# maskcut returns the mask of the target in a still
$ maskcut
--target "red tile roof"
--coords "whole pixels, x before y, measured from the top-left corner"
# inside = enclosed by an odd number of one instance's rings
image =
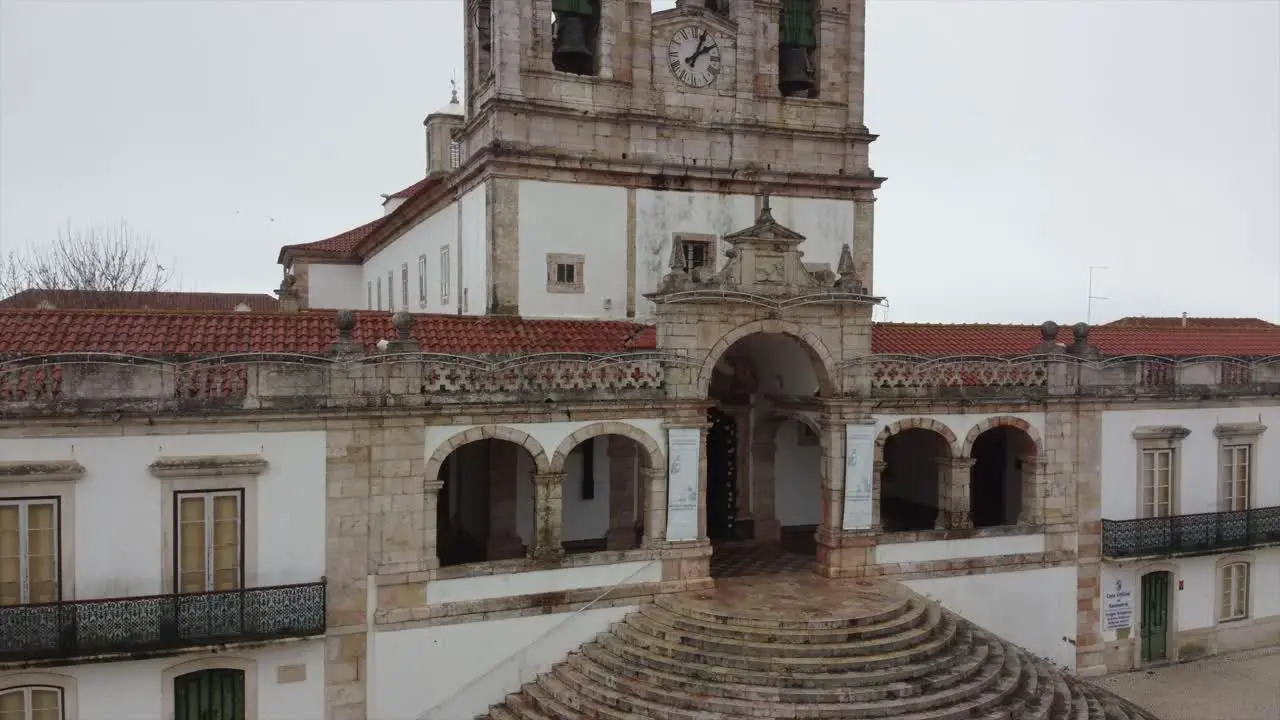
[[[275,314],[81,311],[42,310],[36,311],[0,310],[0,355],[33,355],[69,352],[107,352],[138,355],[178,355],[247,352],[276,353],[327,353],[339,336],[334,312],[308,311]],[[628,322],[604,321],[535,320],[444,315],[415,315],[414,335],[426,352],[465,354],[502,354],[528,352],[614,353],[634,349],[646,349],[644,341],[635,341],[647,327]],[[379,340],[397,337],[388,312],[359,312],[354,337],[371,351]]]
[[[235,311],[241,304],[247,305],[252,312],[278,312],[279,300],[270,294],[176,292],[162,291],[152,292],[27,289],[0,300],[0,309],[36,309],[44,305],[59,309],[128,310],[145,310]]]
[[[1178,327],[1119,327],[1105,325],[1090,328],[1088,342],[1107,355],[1131,355],[1142,354],[1175,357],[1216,355],[1250,357],[1280,355],[1280,327],[1258,328]],[[1041,340],[1040,327],[1031,325],[879,323],[873,330],[872,351],[878,354],[898,354],[934,357],[961,355],[1015,356],[1029,354]],[[1070,344],[1073,340],[1071,326],[1061,326],[1057,338],[1057,343]]]
[[[1275,328],[1280,326],[1258,318],[1157,317],[1130,316],[1104,324],[1101,327],[1130,327],[1175,328],[1183,327],[1200,328],[1238,329],[1247,328]]]
[[[438,185],[444,179],[441,177],[432,178],[430,177],[424,177],[407,187],[394,193],[385,196],[384,205],[386,200],[407,198],[426,187]]]
[[[141,355],[177,355],[246,352],[327,353],[339,336],[333,311],[268,313],[57,310],[0,310],[0,355],[30,355],[69,352],[110,352]],[[528,352],[574,352],[609,353],[656,348],[655,328],[626,321],[545,320],[444,315],[415,315],[414,335],[425,351],[464,354],[502,354]],[[1177,357],[1216,355],[1251,357],[1280,355],[1280,328],[1140,328],[1100,326],[1090,329],[1089,342],[1108,355],[1144,354]],[[961,325],[881,323],[873,327],[872,352],[937,357],[964,355],[1019,356],[1031,353],[1040,341],[1040,328],[1028,325]],[[354,337],[371,351],[380,339],[394,339],[396,335],[388,312],[358,312]],[[1070,327],[1062,327],[1056,341],[1067,345],[1072,340]]]
[[[292,250],[305,251],[309,254],[330,255],[337,257],[342,257],[350,255],[358,245],[364,239],[382,222],[382,218],[378,219],[326,239],[307,243],[288,245],[281,248],[279,262],[283,263],[285,252]]]

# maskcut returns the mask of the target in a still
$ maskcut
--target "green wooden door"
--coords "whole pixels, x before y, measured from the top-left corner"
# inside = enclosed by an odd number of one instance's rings
[[[245,679],[243,671],[228,669],[212,669],[187,674],[176,678],[174,690],[175,706],[174,720],[245,720]]]
[[[1141,586],[1141,596],[1142,612],[1140,633],[1141,643],[1141,659],[1145,663],[1167,659],[1167,642],[1169,626],[1169,616],[1171,572],[1153,572],[1143,576]]]

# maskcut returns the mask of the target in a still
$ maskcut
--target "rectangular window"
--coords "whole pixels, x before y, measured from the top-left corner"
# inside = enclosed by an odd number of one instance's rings
[[[239,490],[186,493],[175,493],[177,533],[176,571],[177,579],[175,586],[180,594],[239,589],[242,585],[243,531],[243,491]]]
[[[382,302],[383,298],[382,293],[382,281],[380,276],[376,280],[376,299],[377,297],[376,305],[377,305],[376,309],[380,311],[384,308],[382,308]]]
[[[409,265],[406,261],[401,268],[401,298],[402,302],[401,306],[404,311],[409,307]]]
[[[372,310],[374,309],[374,303],[373,284],[370,280],[367,284],[367,309]]]
[[[0,691],[0,720],[63,720],[63,701],[61,688],[44,686],[21,686]]]
[[[716,236],[698,233],[674,233],[673,238],[680,267],[688,273],[700,268],[715,269],[716,265]]]
[[[450,297],[450,249],[447,245],[440,248],[440,269],[441,275],[439,283],[440,285],[440,291],[441,303],[447,305]]]
[[[452,140],[450,144],[450,165],[451,169],[456,169],[460,167],[461,151],[460,142],[457,140]]]
[[[554,293],[581,293],[585,291],[584,274],[585,256],[555,253],[547,254],[547,291]]]
[[[389,311],[395,311],[394,275],[394,271],[388,269],[387,276],[387,302]]]
[[[1249,613],[1248,603],[1250,575],[1250,567],[1247,562],[1230,563],[1223,567],[1221,578],[1221,593],[1219,613],[1219,620],[1224,621],[1243,619],[1248,617]]]
[[[59,501],[55,498],[30,498],[0,501],[0,606],[53,602],[59,599],[60,548],[59,543]]]
[[[1249,506],[1251,463],[1251,445],[1227,445],[1222,448],[1223,460],[1222,476],[1223,492],[1223,511],[1247,510]]]
[[[1172,496],[1174,448],[1144,450],[1142,454],[1142,518],[1165,517],[1171,515],[1172,505]]]
[[[426,278],[427,270],[427,257],[424,253],[418,256],[418,286],[419,302],[420,308],[427,308],[427,282]]]

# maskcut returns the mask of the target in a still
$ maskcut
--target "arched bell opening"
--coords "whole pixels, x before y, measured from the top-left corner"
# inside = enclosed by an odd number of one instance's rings
[[[984,431],[973,442],[971,457],[974,461],[970,477],[970,507],[974,527],[987,527],[1017,524],[1024,513],[1025,484],[1031,482],[1037,450],[1035,442],[1026,431],[1011,426],[997,426]]]
[[[946,471],[951,457],[951,447],[944,435],[925,428],[909,428],[890,436],[884,443],[884,467],[881,474],[880,516],[883,529],[888,532],[926,530],[935,528],[939,518],[940,502],[940,475]]]
[[[644,503],[649,494],[646,484],[655,461],[648,450],[633,438],[615,434],[603,434],[583,440],[565,456],[564,466],[562,546],[566,554],[640,548],[644,535]]]
[[[499,439],[481,439],[459,446],[441,463],[438,479],[443,483],[437,498],[437,553],[441,566],[512,559],[524,557],[534,535],[533,477],[536,467],[533,456],[521,444]]]
[[[599,68],[600,4],[602,0],[553,0],[552,7],[554,18],[552,25],[552,54],[553,66],[557,71],[581,75],[597,75]]]

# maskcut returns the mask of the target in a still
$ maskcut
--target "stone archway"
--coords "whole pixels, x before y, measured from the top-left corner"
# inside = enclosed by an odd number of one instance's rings
[[[965,527],[968,514],[967,467],[956,469],[958,443],[955,434],[947,425],[931,418],[907,418],[890,424],[881,430],[875,441],[875,453],[879,475],[878,500],[879,522],[885,531],[915,531],[939,528]],[[957,491],[955,480],[958,476],[965,479],[964,493]],[[963,508],[957,505],[959,495],[966,499]]]
[[[551,478],[551,465],[540,443],[524,431],[505,426],[487,425],[467,429],[448,438],[434,451],[425,466],[425,481],[429,503],[428,511],[436,516],[436,555],[441,566],[514,559],[521,557],[545,544],[539,539],[551,529],[538,522],[540,504],[546,504],[543,498],[535,498],[536,478]]]
[[[1014,416],[993,416],[975,424],[968,432],[962,447],[962,457],[971,460],[969,483],[970,507],[975,528],[1037,522],[1039,515],[1038,469],[1042,446],[1039,435],[1028,421]]]
[[[568,436],[557,448],[551,459],[552,473],[560,478],[562,485],[562,522],[559,541],[562,551],[569,554],[608,550],[629,550],[642,546],[646,531],[654,524],[650,511],[655,480],[666,467],[665,453],[649,434],[630,424],[613,421],[605,421],[585,426]]]
[[[713,377],[720,363],[735,345],[754,336],[782,336],[790,339],[807,354],[817,382],[819,392],[824,396],[830,396],[837,391],[838,374],[835,361],[822,339],[808,329],[794,323],[778,320],[757,320],[740,326],[724,335],[707,353],[700,368],[696,383],[697,397],[708,398]]]

